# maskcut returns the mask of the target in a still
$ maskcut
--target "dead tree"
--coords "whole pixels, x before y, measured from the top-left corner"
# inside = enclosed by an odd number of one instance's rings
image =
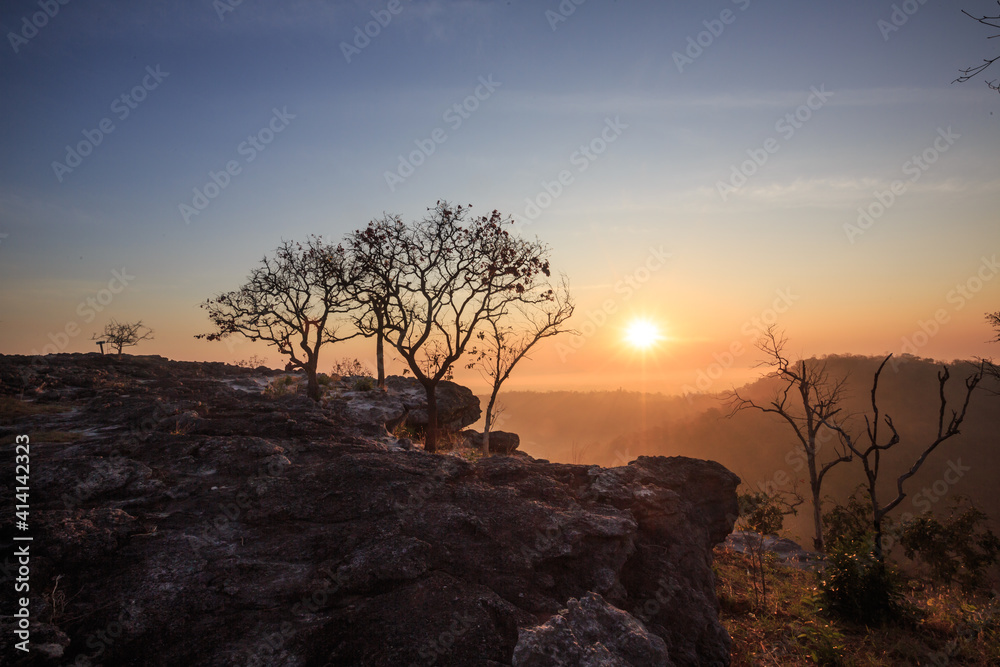
[[[93,340],[103,339],[98,342],[103,354],[103,344],[107,344],[120,355],[125,347],[136,346],[140,341],[153,339],[153,331],[144,325],[142,321],[120,323],[113,319],[105,327],[101,335],[93,335]]]
[[[980,65],[970,67],[960,70],[960,75],[953,82],[963,83],[972,79],[987,69],[995,62],[1000,59],[1000,55],[992,58],[984,58]],[[996,15],[988,15],[976,16],[962,9],[963,14],[981,24],[994,28],[1000,29],[1000,14]],[[987,82],[988,87],[1000,93],[1000,85],[995,80]],[[989,40],[1000,36],[1000,34],[988,36]],[[1000,5],[1000,0],[998,0],[998,5]]]
[[[1000,382],[1000,365],[995,364],[989,358],[981,360],[984,374],[992,378],[994,386],[986,388],[986,391],[994,395],[1000,395],[1000,388],[997,388],[997,383]],[[986,316],[987,321],[993,330],[994,338],[989,342],[1000,342],[1000,311],[991,313],[987,313]]]
[[[818,455],[823,443],[819,436],[823,429],[829,429],[831,420],[841,412],[840,403],[843,397],[846,378],[832,380],[827,373],[825,363],[801,361],[792,363],[783,353],[787,340],[783,334],[779,335],[772,324],[756,345],[767,357],[758,365],[774,369],[766,376],[778,379],[782,386],[770,401],[762,402],[742,396],[736,389],[730,393],[731,416],[743,410],[751,409],[779,416],[789,425],[805,457],[808,470],[814,529],[813,546],[816,551],[824,551],[821,487],[826,475],[837,465],[851,460],[851,451],[842,448],[835,452],[835,457],[825,463],[820,463]]]
[[[320,400],[317,370],[321,348],[326,344],[349,339],[362,334],[355,329],[346,334],[339,316],[349,314],[358,307],[345,288],[353,277],[343,247],[326,244],[319,236],[312,236],[304,243],[286,241],[270,256],[265,256],[239,289],[221,294],[202,303],[217,330],[194,337],[217,341],[233,334],[240,334],[252,341],[263,341],[278,348],[280,353],[289,357],[288,368],[304,370],[307,378],[307,394],[314,402]]]
[[[871,391],[872,415],[865,415],[865,445],[860,445],[844,426],[832,422],[830,426],[837,431],[843,444],[861,460],[867,481],[867,490],[872,512],[871,518],[874,535],[874,555],[880,564],[885,563],[882,542],[884,517],[905,499],[904,483],[918,472],[931,453],[947,440],[960,433],[960,428],[965,418],[972,394],[982,378],[984,365],[982,361],[978,369],[965,379],[966,392],[960,410],[952,410],[948,417],[948,402],[944,391],[951,374],[945,365],[938,374],[939,398],[938,422],[936,436],[923,450],[908,470],[896,479],[896,496],[887,503],[880,503],[877,487],[882,454],[900,443],[901,439],[890,415],[886,414],[882,419],[889,432],[886,438],[879,436],[880,412],[877,401],[878,382],[883,369],[892,356],[891,354],[884,359],[875,373]]]
[[[515,313],[504,309],[485,318],[484,328],[476,334],[479,342],[471,352],[474,359],[467,367],[476,369],[491,384],[491,392],[484,418],[484,428],[481,448],[484,455],[490,454],[489,435],[494,421],[496,400],[502,385],[510,376],[514,368],[540,340],[570,331],[563,326],[572,315],[575,307],[570,296],[566,278],[555,290],[547,285],[539,285],[533,294],[521,294]]]

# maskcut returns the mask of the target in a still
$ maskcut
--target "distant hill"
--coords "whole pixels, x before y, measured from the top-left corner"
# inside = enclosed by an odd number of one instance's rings
[[[800,478],[800,490],[808,489],[804,467],[796,455],[796,441],[787,424],[777,416],[748,411],[731,416],[723,395],[669,396],[620,390],[604,392],[509,392],[500,397],[506,408],[498,428],[519,433],[523,450],[533,456],[563,462],[622,465],[640,455],[681,455],[718,460],[754,486]],[[908,496],[895,513],[946,510],[951,499],[965,495],[995,520],[1000,520],[1000,498],[996,481],[1000,476],[1000,397],[988,392],[991,380],[986,379],[974,395],[961,433],[932,453],[919,473],[905,485]],[[887,365],[879,385],[879,409],[892,417],[903,441],[883,458],[885,496],[895,489],[895,478],[913,463],[915,457],[936,434],[939,408],[938,362],[906,356],[894,367]],[[823,358],[831,377],[848,376],[848,393],[844,402],[844,413],[854,415],[855,432],[863,432],[863,413],[870,412],[871,379],[882,358],[858,356],[831,356]],[[837,467],[825,481],[825,493],[843,500],[864,479],[859,462]],[[973,368],[965,362],[949,363],[951,378],[948,384],[949,412],[964,394],[964,380]],[[741,394],[762,399],[773,395],[778,384],[766,377],[739,389]],[[806,534],[800,520],[790,526],[799,536]]]

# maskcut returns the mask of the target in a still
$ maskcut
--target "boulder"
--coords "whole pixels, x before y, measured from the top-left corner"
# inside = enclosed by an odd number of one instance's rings
[[[821,571],[825,566],[825,558],[823,554],[806,550],[793,540],[775,535],[768,535],[762,536],[756,533],[735,531],[728,536],[723,544],[725,548],[734,551],[744,553],[750,549],[760,548],[764,551],[773,554],[777,563],[798,569],[814,571]]]
[[[441,381],[437,386],[435,394],[438,416],[438,425],[442,428],[456,432],[478,421],[482,415],[479,398],[470,389],[449,381]],[[428,423],[426,393],[422,385],[413,378],[398,376],[388,376],[386,380],[386,386],[389,394],[399,400],[407,411],[406,425],[420,429],[426,429]]]
[[[426,393],[422,385],[414,379],[400,376],[388,376],[386,380],[386,392],[377,389],[363,390],[355,389],[354,378],[343,378],[336,397],[330,401],[347,420],[355,423],[384,425],[391,432],[398,426],[406,426],[423,432],[428,425]],[[476,422],[481,416],[480,400],[468,389],[452,382],[442,381],[437,385],[436,394],[438,414],[438,424],[444,429],[456,431]]]
[[[512,667],[549,667],[553,665],[571,665],[583,667],[671,667],[672,663],[663,639],[648,632],[642,623],[626,612],[607,603],[601,595],[592,592],[579,599],[569,599],[566,608],[541,625],[521,629],[513,655]]]
[[[510,455],[519,447],[520,441],[518,434],[502,431],[490,431],[490,453]],[[465,442],[466,446],[478,449],[482,447],[483,433],[471,429],[460,432]]]

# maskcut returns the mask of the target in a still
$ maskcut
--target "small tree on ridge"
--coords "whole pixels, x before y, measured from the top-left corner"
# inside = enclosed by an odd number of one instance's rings
[[[265,256],[258,267],[252,270],[246,282],[236,290],[223,293],[202,303],[217,330],[194,337],[210,340],[220,340],[230,335],[240,334],[253,341],[261,340],[278,348],[280,353],[289,357],[291,367],[303,370],[307,377],[307,395],[318,403],[320,395],[317,373],[320,351],[323,345],[352,338],[361,334],[355,330],[347,335],[343,334],[343,324],[338,317],[354,310],[358,305],[350,298],[345,286],[355,279],[343,247],[330,245],[317,236],[312,236],[304,243],[286,241],[270,256]]]

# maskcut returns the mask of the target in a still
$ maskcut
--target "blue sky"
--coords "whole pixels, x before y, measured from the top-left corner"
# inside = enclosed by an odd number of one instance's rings
[[[951,85],[959,69],[996,55],[987,30],[959,12],[988,13],[995,3],[892,2],[562,2],[254,2],[36,2],[7,2],[0,13],[5,42],[0,48],[0,230],[1,352],[91,351],[91,337],[108,317],[144,320],[157,331],[156,341],[136,350],[178,358],[235,360],[266,350],[193,340],[209,324],[196,305],[216,292],[236,287],[254,263],[282,240],[319,232],[334,239],[388,211],[412,220],[441,198],[508,213],[552,246],[553,265],[569,274],[579,306],[576,327],[591,322],[571,348],[550,345],[522,375],[527,387],[615,387],[640,376],[666,391],[690,385],[735,343],[751,344],[743,325],[772,309],[780,289],[795,296],[778,318],[802,354],[898,352],[943,309],[947,320],[914,347],[920,355],[946,359],[991,353],[982,313],[1000,304],[1000,283],[982,266],[1000,247],[995,205],[1000,194],[1000,97],[980,80]],[[640,359],[621,346],[621,329],[637,315],[655,320],[671,340],[655,357]],[[99,293],[122,267],[136,277],[88,322],[79,306]],[[213,178],[227,185],[188,223],[181,212]],[[102,140],[70,171],[53,168],[87,133]],[[385,179],[422,146],[434,148],[402,182]],[[719,187],[755,155],[767,157],[743,169],[746,181],[723,197]],[[879,192],[889,206],[858,234],[858,208],[878,212]],[[347,59],[343,51],[366,26],[374,35]],[[35,34],[23,24],[47,6],[52,14]],[[980,288],[959,299],[948,296],[979,273]],[[752,365],[753,352],[738,355],[727,374]],[[643,269],[656,251],[671,256],[654,270]],[[369,354],[361,344],[327,356]],[[911,157],[925,154],[935,162],[915,167]],[[138,86],[142,102],[120,100]],[[614,289],[631,276],[636,290]],[[259,151],[245,141],[272,139]],[[71,322],[80,333],[60,337]]]

